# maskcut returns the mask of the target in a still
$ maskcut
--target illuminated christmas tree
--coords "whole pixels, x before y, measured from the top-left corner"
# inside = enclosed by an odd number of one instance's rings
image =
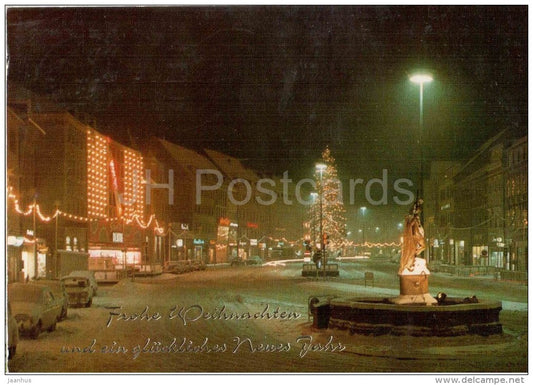
[[[315,176],[317,190],[309,210],[309,219],[311,234],[311,241],[320,246],[320,217],[322,211],[322,220],[323,234],[327,234],[328,240],[326,247],[329,252],[334,252],[340,250],[346,240],[346,219],[342,193],[342,185],[337,175],[337,170],[335,162],[328,147],[322,152],[322,168],[318,164]]]

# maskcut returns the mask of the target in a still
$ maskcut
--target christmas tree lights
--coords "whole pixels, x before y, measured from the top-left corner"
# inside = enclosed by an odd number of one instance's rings
[[[325,166],[320,172],[315,175],[318,192],[310,206],[309,212],[311,233],[315,235],[315,239],[311,240],[320,245],[320,223],[322,219],[323,234],[327,235],[329,243],[327,247],[331,250],[336,250],[343,246],[346,239],[346,223],[345,210],[342,197],[342,186],[338,178],[335,161],[328,147],[322,152],[322,162]],[[322,210],[319,208],[322,203]]]

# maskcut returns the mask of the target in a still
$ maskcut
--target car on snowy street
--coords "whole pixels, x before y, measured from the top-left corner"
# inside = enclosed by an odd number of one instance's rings
[[[232,257],[231,257],[229,261],[231,266],[241,266],[245,265],[245,261],[240,257],[236,256]]]
[[[16,321],[20,334],[29,334],[32,339],[37,339],[43,330],[54,331],[61,314],[61,306],[55,298],[51,290],[47,286],[31,283],[13,283],[8,286],[8,302],[10,303],[13,315]]]
[[[68,274],[68,276],[72,276],[85,277],[89,280],[93,292],[93,296],[97,296],[98,286],[94,271],[88,270],[76,270]]]
[[[69,303],[69,298],[64,286],[63,282],[60,280],[42,280],[40,279],[34,282],[37,284],[44,285],[50,288],[56,300],[61,306],[61,313],[59,321],[61,321],[67,318],[68,309]]]
[[[246,264],[249,265],[263,265],[264,262],[263,259],[256,255],[257,256],[252,256],[245,261]]]
[[[15,356],[19,338],[18,326],[11,309],[11,304],[12,303],[8,302],[8,342],[8,359],[12,359]]]
[[[67,276],[63,277],[61,281],[68,295],[68,302],[70,307],[79,306],[90,307],[92,304],[94,292],[93,287],[91,284],[90,280],[87,276],[77,275],[73,272]]]

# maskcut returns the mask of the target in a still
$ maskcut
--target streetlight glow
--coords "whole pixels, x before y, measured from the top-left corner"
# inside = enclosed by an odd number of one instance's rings
[[[321,173],[328,167],[325,164],[319,163],[314,166],[317,168],[315,169]]]
[[[410,81],[414,83],[420,84],[427,83],[433,81],[433,77],[431,75],[425,74],[415,74],[410,77]]]

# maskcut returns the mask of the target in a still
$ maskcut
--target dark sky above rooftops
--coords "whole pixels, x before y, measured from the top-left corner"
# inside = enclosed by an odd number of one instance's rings
[[[94,115],[98,129],[129,146],[140,147],[145,137],[155,135],[191,148],[211,148],[233,155],[257,170],[280,175],[286,169],[295,176],[310,176],[323,148],[328,144],[339,165],[339,175],[344,178],[379,177],[384,167],[394,175],[415,178],[418,166],[419,88],[407,79],[417,69],[431,70],[435,80],[424,90],[424,140],[426,159],[457,159],[466,156],[501,128],[527,131],[527,6],[206,6],[202,7],[70,8],[7,8],[8,80],[50,97],[70,110]]]

